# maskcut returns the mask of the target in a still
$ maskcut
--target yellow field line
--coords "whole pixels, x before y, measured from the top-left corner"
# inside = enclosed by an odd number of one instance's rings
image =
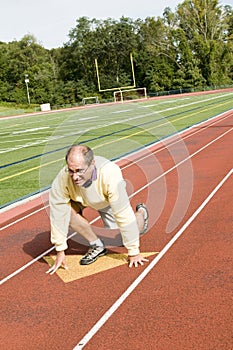
[[[62,157],[61,159],[59,159],[46,163],[42,165],[37,166],[23,171],[19,172],[16,173],[8,176],[4,178],[1,178],[0,181],[1,182],[5,180],[7,180],[11,178],[15,177],[19,175],[23,175],[24,174],[43,167],[56,162],[63,159]]]

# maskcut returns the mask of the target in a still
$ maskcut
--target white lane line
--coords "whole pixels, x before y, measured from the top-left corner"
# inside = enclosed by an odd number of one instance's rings
[[[12,273],[1,280],[0,281],[0,285],[1,285],[6,282],[10,279],[18,274],[33,264],[55,249],[55,246],[52,246],[47,250],[42,253],[41,254],[18,269],[16,270]],[[68,236],[67,239],[69,239],[76,235],[77,233],[78,232],[74,232]],[[91,221],[90,224],[92,224],[97,221],[100,217],[100,216]]]
[[[214,189],[188,220],[186,222],[183,226],[155,258],[151,262],[137,278],[128,288],[105,313],[96,323],[90,330],[78,343],[73,350],[79,350],[83,348],[93,337],[120,306],[139,284],[147,275],[167,252],[194,220],[209,202],[216,193],[223,185],[232,174],[233,173],[233,169],[231,169],[218,185]]]
[[[181,161],[166,171],[164,172],[156,178],[151,181],[150,182],[150,183],[145,185],[133,193],[131,196],[132,197],[139,193],[150,185],[154,183],[169,173],[174,170],[179,166],[186,162],[188,160],[192,158],[211,145],[226,135],[233,130],[233,126],[232,128],[220,135],[216,138],[211,141],[207,144],[196,151],[189,156],[185,158]],[[147,157],[146,155],[145,159]]]
[[[12,273],[4,278],[0,281],[0,285],[1,285],[10,279],[24,270],[28,267],[35,263],[35,262],[39,260],[52,251],[55,247],[53,246],[46,251],[42,253],[42,254],[38,256],[34,259],[30,261],[17,270],[16,270]]]
[[[214,118],[219,118],[219,119],[212,121],[212,119],[207,121],[204,121],[198,124],[193,125],[193,126],[188,129],[186,129],[174,135],[170,135],[170,136],[151,145],[145,148],[150,149],[151,149],[156,145],[161,144],[159,143],[166,144],[161,147],[161,148],[154,151],[152,149],[151,153],[155,154],[160,152],[167,148],[168,146],[170,147],[178,143],[199,133],[204,131],[204,130],[209,128],[218,123],[221,122],[231,116],[229,115],[225,115],[225,111],[224,113],[217,116]],[[150,157],[152,155],[150,154],[148,155],[147,155],[137,159],[137,163],[138,162],[145,159]],[[121,168],[124,169],[129,168],[132,164],[128,164]],[[134,155],[138,153],[140,153],[140,151],[138,152],[134,152],[129,155]],[[181,135],[186,133],[188,132],[188,134],[183,136]],[[203,125],[205,125],[201,128],[199,127]],[[169,142],[168,144],[169,140],[171,140],[170,143]],[[205,124],[208,122],[206,126]],[[194,130],[198,128],[196,131]],[[187,160],[189,159],[184,159]]]
[[[1,231],[7,228],[8,228],[13,225],[33,215],[49,207],[49,205],[46,205],[42,207],[41,208],[34,211],[22,217],[21,217],[18,219],[0,228],[0,232]]]

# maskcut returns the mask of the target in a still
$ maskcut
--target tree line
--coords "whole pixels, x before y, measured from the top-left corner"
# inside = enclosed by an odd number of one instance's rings
[[[150,94],[173,89],[206,88],[204,87],[231,85],[233,80],[233,10],[230,5],[222,6],[218,0],[186,0],[179,4],[173,13],[169,7],[165,8],[162,17],[148,17],[144,20],[122,17],[118,20],[109,18],[104,20],[90,19],[86,17],[76,19],[76,27],[70,30],[68,42],[59,48],[49,50],[40,45],[33,35],[26,35],[19,41],[13,41],[8,43],[0,42],[0,101],[5,102],[27,103],[25,77],[29,79],[30,102],[36,104],[49,103],[53,105],[77,103],[85,97],[98,95],[100,99],[112,97],[112,92],[99,93],[95,60],[98,60],[98,69],[101,88],[106,89],[132,85],[132,65],[129,57],[132,52],[134,73],[137,87],[145,87]]]

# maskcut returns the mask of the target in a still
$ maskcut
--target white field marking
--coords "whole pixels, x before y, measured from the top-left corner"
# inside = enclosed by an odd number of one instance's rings
[[[73,132],[68,132],[67,134],[63,133],[62,135],[56,136],[51,137],[40,140],[38,140],[34,142],[30,142],[24,145],[19,146],[12,148],[1,150],[0,153],[5,153],[32,146],[54,140],[65,138],[68,136],[73,135]],[[99,124],[92,127],[87,128],[83,130],[79,130],[78,134],[76,135],[87,132],[91,130],[94,130],[100,127],[101,128],[108,127],[112,125],[119,124],[119,123],[126,122],[155,114],[158,114],[158,112],[153,112],[148,114],[136,116],[137,117],[132,117],[125,119],[119,121],[119,120],[109,123],[103,124]]]
[[[47,138],[43,140],[38,140],[34,142],[29,142],[28,144],[19,146],[13,148],[7,149],[0,151],[0,154],[15,150],[29,147],[35,145],[43,143],[49,141],[64,138],[70,135],[70,133],[66,134],[65,134],[55,137],[53,137]],[[123,122],[127,122],[131,120],[136,120],[134,119],[140,118],[151,115],[160,113],[158,112],[153,112],[149,114],[148,115],[132,117],[130,118],[124,119]],[[97,127],[106,127],[122,122],[122,121],[114,121],[116,122],[106,124],[98,125]],[[94,129],[96,129],[96,126],[95,127],[89,128],[85,130],[81,131],[78,133],[88,131]],[[173,107],[166,110],[169,110],[174,109],[179,107],[178,105],[177,107]],[[196,102],[193,103],[197,103],[197,100]]]
[[[1,137],[3,141],[1,142],[0,140],[0,144],[13,143],[17,142],[16,141],[15,137],[13,140],[9,140],[7,137],[8,136],[3,136],[5,137]],[[39,137],[33,137],[35,138],[29,137],[31,138],[19,138],[17,141],[23,142],[36,140],[39,141],[38,138]],[[6,140],[3,140],[3,138],[7,138]],[[41,141],[43,141],[42,139]]]
[[[119,123],[126,122],[149,116],[156,114],[159,114],[164,112],[167,111],[190,105],[199,103],[204,102],[222,97],[223,96],[216,96],[202,101],[196,101],[184,105],[180,105],[162,110],[149,113],[150,114],[141,115],[134,117],[129,118],[105,124],[95,125],[94,127],[86,129],[82,131],[83,133],[89,131],[98,127],[108,127],[115,124]],[[13,148],[7,149],[0,151],[0,154],[3,153],[14,151],[20,149],[25,148],[50,141],[52,140],[50,139],[45,139],[36,142],[25,144],[27,145],[18,146]],[[64,138],[70,135],[70,133],[60,136],[51,138],[54,140],[62,138]],[[153,106],[157,106],[157,104],[151,104],[153,105],[145,106],[141,106],[145,108]],[[225,95],[224,96],[231,95],[231,93]],[[0,118],[1,122],[2,118]],[[115,112],[110,112],[113,113]],[[81,132],[80,130],[79,133]]]
[[[12,132],[12,135],[22,134],[23,133],[27,133],[32,131],[36,131],[45,129],[49,129],[49,127],[47,126],[45,127],[40,127],[23,130],[19,130],[19,131]]]
[[[36,145],[47,142],[50,142],[56,140],[61,139],[73,134],[69,132],[68,134],[60,135],[55,137],[53,136],[51,137],[50,135],[49,137],[44,139],[40,139],[34,142],[30,142],[26,144],[12,148],[5,149],[0,151],[0,154],[5,153],[12,151],[14,151],[20,149],[25,148]],[[77,134],[84,133],[86,131],[97,128],[95,127],[84,130],[80,130]]]
[[[219,98],[222,98],[223,96],[223,95],[219,95],[221,96],[216,96],[206,99],[195,101],[187,104],[181,105],[179,105],[175,107],[174,108],[174,109],[177,108],[181,108],[186,106],[195,105],[193,104],[203,103],[201,102],[206,103],[208,101]],[[157,100],[157,103],[155,103],[148,105],[142,106],[142,108],[147,108],[157,106],[157,108],[160,104],[160,100]],[[173,109],[173,108],[169,108],[167,109],[160,111],[162,112],[167,111]],[[232,95],[232,93],[229,93],[225,95],[224,96],[225,98],[225,96]],[[175,100],[178,101],[178,99]]]
[[[170,99],[166,102],[167,101],[159,102],[159,105],[162,104],[172,103],[173,102],[173,103],[176,102],[184,100],[187,100],[191,98],[189,97],[185,98],[175,99],[173,101],[171,100]]]
[[[12,148],[9,148],[0,150],[0,154],[25,148],[36,145],[41,144],[46,142],[50,142],[56,140],[65,138],[71,135],[73,135],[73,132],[68,132],[70,133],[60,135],[58,136],[49,136],[49,137],[44,139],[40,139],[34,142],[30,142],[26,144]],[[79,130],[79,132],[75,134],[78,135],[85,132],[96,128],[96,126],[91,128],[83,130]]]
[[[156,181],[170,172],[183,163],[209,146],[232,130],[233,130],[233,126],[231,129],[225,132],[221,135],[207,144],[207,145],[203,147],[199,150],[195,152],[191,155],[180,162],[162,174],[146,185],[142,187],[130,196],[130,198],[131,198],[152,184]],[[53,250],[55,247],[53,246],[48,250],[43,253],[38,257],[37,257],[11,274],[7,276],[2,280],[0,281],[0,285],[7,281],[19,273],[23,270],[31,265],[49,252]],[[68,238],[69,239],[75,235],[77,234],[77,232],[73,232]],[[97,217],[89,224],[91,224],[99,219],[99,217]],[[19,219],[16,221],[18,222],[24,219],[26,217]],[[28,215],[32,216],[34,212]],[[39,209],[42,210],[43,208]]]
[[[127,298],[142,281],[147,275],[167,252],[194,220],[210,201],[216,193],[223,185],[232,174],[233,173],[233,169],[231,169],[209,195],[202,203],[193,214],[175,235],[162,250],[151,262],[126,290],[116,301],[105,313],[96,323],[90,330],[78,343],[73,350],[78,350],[82,349],[99,330]]]
[[[91,119],[97,119],[101,117],[98,116],[95,116],[91,117],[85,117],[77,119],[80,121],[85,121]],[[74,122],[73,120],[72,122]]]
[[[121,113],[134,111],[134,109],[126,109],[128,110],[123,110],[111,112],[111,114],[117,114]]]
[[[36,145],[47,142],[50,140],[48,139],[42,139],[44,140],[39,140],[38,142],[38,140],[34,142],[30,142],[26,144],[19,146],[11,148],[10,148],[3,150],[0,151],[0,154],[5,153],[12,151],[18,150],[24,148],[25,148]]]
[[[6,137],[7,136],[1,137],[2,141],[2,143],[0,140],[0,145],[13,144],[11,143],[20,142],[26,142],[31,141],[31,142],[35,140],[35,142],[39,143],[39,144],[47,140],[45,139],[38,139],[38,133],[37,135],[36,133],[37,137],[24,138],[20,138],[16,140],[16,138],[10,140],[9,138],[8,138],[4,140],[2,139]],[[8,152],[9,148],[5,148],[4,150],[2,147],[0,153],[3,153]],[[25,145],[26,144],[21,145],[24,147]],[[42,134],[41,132],[40,135]],[[33,135],[32,133],[31,135]],[[29,145],[28,143],[27,145]],[[12,148],[11,150],[13,150]]]

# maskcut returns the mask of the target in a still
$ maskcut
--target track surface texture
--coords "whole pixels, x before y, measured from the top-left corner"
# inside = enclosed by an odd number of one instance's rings
[[[137,268],[129,268],[126,263],[114,265],[95,273],[95,266],[89,266],[89,274],[66,282],[62,277],[70,272],[62,271],[52,276],[45,274],[49,267],[45,258],[55,254],[49,239],[49,225],[47,197],[37,199],[3,212],[0,216],[1,230],[0,234],[1,252],[1,350],[78,349],[125,350],[129,349],[188,350],[232,350],[233,321],[232,312],[232,238],[233,178],[232,174],[233,124],[233,113],[230,111],[137,153],[119,162],[127,182],[128,189],[133,207],[139,202],[145,202],[149,210],[149,231],[141,239],[141,253],[151,252],[149,262]],[[71,237],[67,254],[72,264],[78,264],[79,257],[86,252],[87,247]],[[115,256],[127,253],[119,242],[119,233],[112,237],[106,234],[103,238],[110,254]],[[91,220],[95,219],[96,213],[87,210],[86,216]],[[94,224],[98,231],[99,219]]]

